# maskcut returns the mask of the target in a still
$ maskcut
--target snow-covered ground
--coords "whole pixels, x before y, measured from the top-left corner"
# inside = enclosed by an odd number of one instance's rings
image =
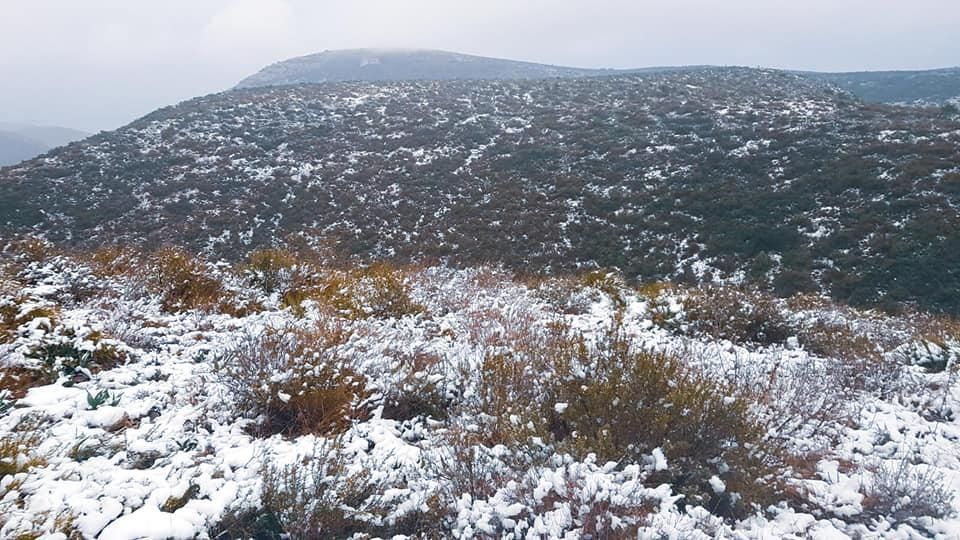
[[[206,311],[164,312],[161,299],[132,277],[99,277],[82,262],[58,258],[24,266],[0,285],[0,310],[14,321],[6,340],[0,336],[0,371],[40,368],[46,358],[58,371],[57,382],[32,387],[16,399],[7,392],[0,414],[0,437],[18,450],[0,453],[0,538],[207,538],[228,528],[224,519],[279,501],[330,508],[316,514],[350,521],[354,527],[293,533],[293,537],[369,536],[488,538],[866,538],[960,538],[956,493],[960,486],[960,429],[951,340],[924,343],[914,322],[820,304],[778,303],[791,330],[837,321],[885,351],[870,362],[846,351],[847,334],[837,339],[838,353],[814,352],[793,334],[767,345],[711,338],[688,312],[687,293],[677,288],[632,289],[615,280],[559,279],[530,283],[493,269],[456,270],[440,267],[404,271],[404,285],[417,308],[397,317],[370,309],[349,315],[308,299],[301,309],[283,308],[279,293],[268,294],[221,268],[229,290],[254,298],[262,308],[234,315]],[[755,479],[778,486],[773,501],[724,518],[684,498],[673,481],[681,475],[669,451],[647,448],[640,457],[608,463],[552,440],[533,436],[522,445],[499,443],[485,431],[492,424],[517,425],[517,418],[487,418],[472,405],[483,402],[484,366],[498,355],[534,355],[525,348],[559,326],[596,348],[613,324],[636,349],[669,353],[713,380],[765,388],[749,409],[786,452],[775,478]],[[264,412],[251,411],[230,384],[228,364],[271,329],[282,334],[330,328],[334,323],[340,336],[327,350],[364,377],[361,410],[344,429],[273,433],[259,431]],[[431,391],[440,398],[431,415],[398,414],[389,400]],[[526,370],[515,374],[522,384],[538,389],[551,374]],[[719,497],[728,491],[727,463],[706,484]],[[262,382],[266,392],[295,374],[277,373]],[[63,366],[75,352],[80,359],[100,358],[70,371]],[[939,357],[950,363],[943,371],[915,365]],[[550,407],[561,417],[577,404],[557,402]],[[304,491],[299,497],[275,493],[283,485]],[[274,403],[287,403],[293,396],[278,391]],[[852,387],[836,382],[846,376],[862,383]],[[801,414],[775,422],[787,409]]]

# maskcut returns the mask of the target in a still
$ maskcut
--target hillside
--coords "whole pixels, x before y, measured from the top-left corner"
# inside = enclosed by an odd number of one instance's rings
[[[617,267],[632,279],[743,280],[783,293],[823,289],[844,303],[891,307],[904,303],[960,314],[960,236],[959,118],[943,111],[864,103],[821,83],[783,72],[734,68],[714,68],[679,72],[552,80],[343,83],[238,90],[200,98],[160,110],[117,131],[102,134],[0,172],[0,237],[33,232],[63,243],[85,245],[116,241],[153,246],[170,241],[232,259],[291,235],[325,243],[362,258],[439,259],[456,264],[497,261],[522,271],[559,272],[580,268]]]
[[[607,70],[574,68],[483,57],[435,50],[375,49],[352,49],[331,51],[290,59],[273,64],[240,82],[237,88],[345,81],[447,80],[462,79],[532,79],[597,75],[611,72]]]
[[[832,73],[804,73],[804,75],[835,85],[867,101],[891,103],[934,105],[952,103],[960,104],[960,67],[942,69],[915,71],[891,71]]]

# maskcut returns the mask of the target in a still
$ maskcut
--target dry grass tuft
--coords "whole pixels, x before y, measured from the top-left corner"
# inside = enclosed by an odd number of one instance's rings
[[[212,310],[224,303],[230,303],[221,281],[211,274],[209,267],[203,262],[187,252],[179,248],[168,246],[158,250],[148,257],[148,269],[147,286],[153,292],[161,295],[162,308],[169,312],[181,312],[193,310]]]

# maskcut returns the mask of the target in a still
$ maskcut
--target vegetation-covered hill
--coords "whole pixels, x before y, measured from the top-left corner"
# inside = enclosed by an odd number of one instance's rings
[[[618,267],[631,278],[696,280],[743,279],[786,293],[822,288],[841,301],[867,305],[909,302],[924,308],[960,313],[960,212],[960,119],[944,110],[867,104],[822,83],[784,72],[731,68],[609,77],[549,80],[343,83],[238,90],[200,98],[158,111],[115,132],[105,133],[0,172],[0,237],[36,231],[55,241],[78,244],[120,241],[153,245],[171,241],[232,258],[291,234],[338,244],[342,250],[365,257],[440,258],[456,263],[499,261],[518,269],[555,272],[580,267]]]
[[[835,85],[867,101],[894,103],[939,104],[960,103],[960,67],[931,70],[913,71],[892,71],[833,73],[804,73],[806,75]]]

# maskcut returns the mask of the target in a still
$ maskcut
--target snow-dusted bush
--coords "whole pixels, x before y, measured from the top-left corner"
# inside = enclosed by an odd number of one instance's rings
[[[408,278],[404,270],[385,263],[377,263],[369,266],[347,270],[328,269],[316,267],[305,267],[295,274],[289,286],[282,293],[282,304],[299,313],[303,312],[303,301],[311,300],[343,317],[351,319],[380,318],[395,318],[422,313],[425,308],[410,298]]]
[[[597,538],[620,539],[637,538],[638,531],[662,504],[670,504],[676,499],[665,486],[653,490],[644,486],[649,469],[636,464],[619,467],[612,463],[600,465],[592,454],[581,461],[569,455],[555,455],[540,464],[515,472],[515,476],[491,493],[482,495],[465,492],[454,502],[450,530],[454,538]]]
[[[338,433],[348,428],[353,420],[366,416],[369,395],[365,377],[340,355],[338,349],[350,336],[335,320],[323,319],[312,328],[295,327],[271,328],[257,334],[247,335],[217,358],[216,369],[220,382],[225,386],[241,411],[259,417],[258,433],[266,435],[281,433],[290,435]]]
[[[477,414],[488,444],[505,444],[512,448],[529,448],[532,440],[542,441],[582,459],[593,453],[602,461],[637,463],[656,448],[661,448],[675,468],[659,473],[658,481],[669,483],[692,504],[701,504],[722,515],[733,515],[755,503],[769,503],[775,488],[781,448],[757,416],[749,393],[711,379],[679,356],[640,349],[613,328],[596,343],[589,343],[561,327],[554,327],[554,334],[540,335],[540,344],[489,354],[484,363],[477,393]],[[718,491],[711,478],[720,478],[728,488]],[[539,383],[530,384],[535,375]]]
[[[46,457],[38,452],[38,447],[43,438],[44,418],[37,415],[24,415],[9,432],[0,437],[0,501],[2,501],[7,493],[16,489],[24,478],[24,474],[32,468],[46,465]],[[0,502],[0,514],[4,508]]]
[[[355,533],[375,530],[382,512],[378,494],[383,490],[368,471],[350,469],[351,462],[339,440],[333,439],[319,444],[310,455],[293,464],[280,465],[267,458],[262,465],[262,487],[257,507],[237,509],[219,522],[210,535],[214,538],[263,538],[268,539],[291,538],[310,540],[351,537]]]
[[[749,504],[770,502],[776,483],[780,448],[757,417],[748,394],[722,384],[699,372],[681,358],[669,354],[642,350],[616,335],[612,335],[575,363],[578,367],[547,385],[546,407],[541,413],[549,423],[547,427],[559,446],[581,457],[594,452],[602,460],[636,462],[660,446],[672,466],[658,478],[672,485],[675,491],[686,495],[685,503],[702,505],[718,514],[730,515],[749,508]],[[727,488],[718,489],[714,478],[720,478]]]
[[[916,466],[911,464],[909,459],[904,458],[891,462],[885,462],[875,467],[870,476],[861,489],[864,496],[862,505],[866,516],[877,519],[886,519],[894,523],[906,523],[915,522],[921,517],[944,518],[954,513],[953,501],[956,497],[954,490],[946,484],[940,472],[930,466]]]
[[[160,295],[163,309],[169,312],[178,312],[194,310],[212,310],[224,302],[226,294],[221,280],[210,272],[210,268],[202,261],[186,251],[169,245],[158,250],[148,257],[147,287],[153,292]]]
[[[392,370],[392,382],[383,391],[382,403],[383,407],[382,417],[403,421],[420,417],[441,420],[447,418],[452,399],[447,384],[447,379],[441,359],[438,355],[418,350],[409,354],[399,355]]]
[[[732,286],[706,285],[695,289],[687,291],[683,304],[685,316],[689,331],[699,335],[704,335],[718,339],[726,339],[736,343],[766,345],[782,343],[793,334],[793,330],[785,314],[780,301],[773,297],[757,291]]]
[[[289,289],[297,269],[298,259],[294,253],[282,249],[272,248],[263,248],[254,251],[249,256],[246,264],[240,268],[242,272],[252,286],[259,288],[268,294],[275,292]]]

